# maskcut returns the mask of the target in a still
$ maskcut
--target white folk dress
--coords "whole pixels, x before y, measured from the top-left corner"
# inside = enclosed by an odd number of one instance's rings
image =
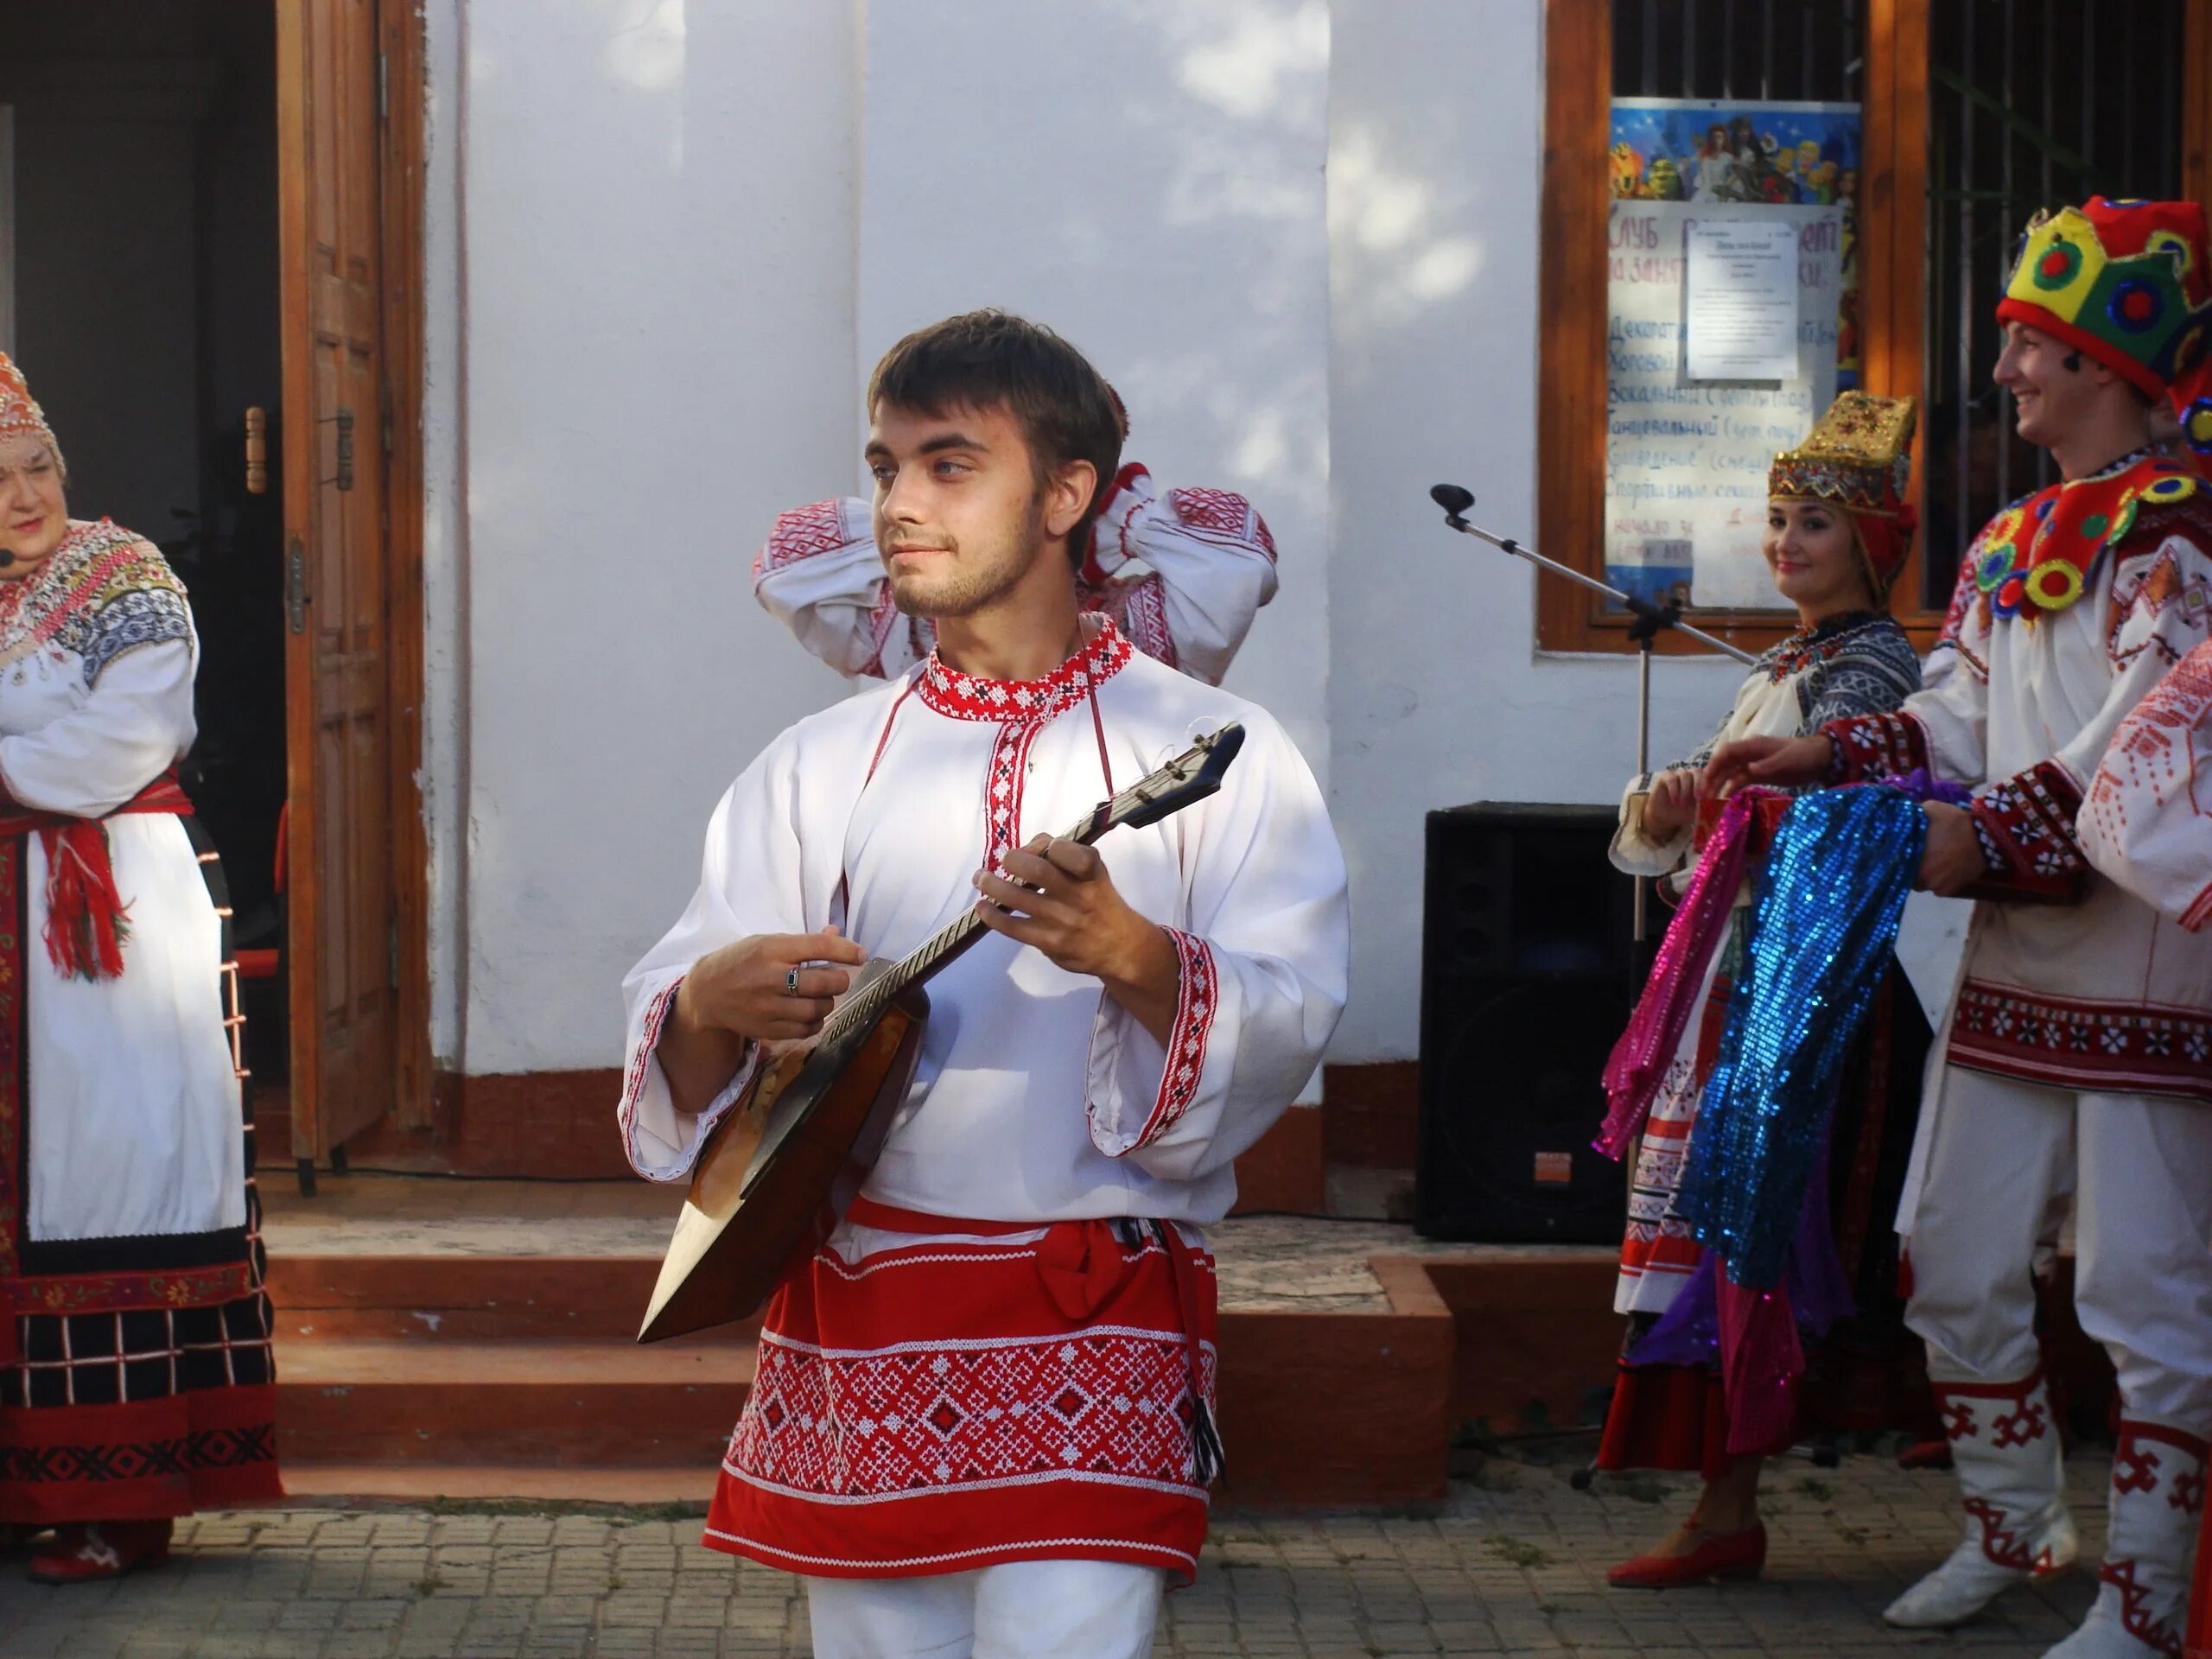
[[[1121,895],[1168,931],[1180,961],[1181,996],[1165,1048],[1089,979],[997,935],[985,938],[928,985],[931,1010],[916,1081],[854,1213],[768,1304],[756,1380],[723,1464],[708,1543],[812,1576],[902,1577],[1049,1558],[1122,1560],[1188,1577],[1205,1533],[1205,1466],[1198,1442],[1214,1385],[1212,1266],[1198,1230],[1226,1215],[1234,1197],[1233,1159],[1258,1139],[1309,1079],[1343,1007],[1349,963],[1344,866],[1317,786],[1296,749],[1266,712],[1137,654],[1103,616],[1086,647],[1046,681],[980,681],[930,658],[889,686],[855,696],[788,729],[737,780],[711,819],[701,886],[684,917],[627,978],[630,1051],[619,1120],[633,1166],[652,1179],[678,1179],[743,1078],[698,1118],[676,1112],[653,1052],[668,1006],[693,962],[741,937],[842,926],[874,958],[896,959],[974,905],[971,874],[1038,831],[1065,832],[1097,804],[1231,720],[1249,734],[1220,794],[1147,829],[1114,830],[1099,848]]]
[[[1141,465],[1123,466],[1094,524],[1090,552],[1077,575],[1078,598],[1086,609],[1108,614],[1137,651],[1211,684],[1219,683],[1257,613],[1277,591],[1276,550],[1271,531],[1245,498],[1229,491],[1187,486],[1159,493]],[[936,638],[929,620],[902,616],[892,603],[866,500],[847,498],[819,502],[781,514],[753,563],[755,595],[810,651],[843,674],[893,679],[931,654]]]
[[[13,1052],[0,1066],[0,1162],[22,1179],[0,1178],[0,1279],[14,1313],[0,1389],[0,1521],[41,1522],[152,1518],[276,1496],[272,1370],[238,1074],[226,1024],[223,927],[169,777],[195,736],[192,693],[199,650],[184,590],[152,544],[105,522],[73,524],[61,548],[34,575],[0,587],[0,883],[1,1035]],[[118,976],[87,977],[58,969],[47,945],[51,826],[96,820],[125,915]]]

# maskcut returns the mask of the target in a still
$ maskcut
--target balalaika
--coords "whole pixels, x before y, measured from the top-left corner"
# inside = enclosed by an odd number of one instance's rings
[[[819,1247],[857,1195],[912,1085],[929,1009],[923,986],[988,931],[972,907],[903,959],[866,963],[813,1042],[784,1050],[761,1066],[703,1147],[638,1340],[649,1342],[751,1317],[763,1305],[791,1265]],[[1244,740],[1243,728],[1232,721],[1135,785],[1099,804],[1066,838],[1093,844],[1117,824],[1149,825],[1215,793]]]

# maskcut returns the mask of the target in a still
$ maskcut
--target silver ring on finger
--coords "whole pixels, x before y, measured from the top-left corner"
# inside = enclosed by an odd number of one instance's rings
[[[800,967],[794,963],[787,970],[785,979],[785,988],[787,995],[797,996],[799,991]]]

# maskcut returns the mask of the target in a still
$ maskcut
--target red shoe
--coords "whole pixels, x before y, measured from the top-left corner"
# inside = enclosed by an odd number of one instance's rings
[[[1755,1522],[1751,1528],[1730,1535],[1712,1535],[1696,1528],[1700,1542],[1688,1553],[1677,1556],[1643,1555],[1615,1566],[1607,1572],[1607,1581],[1612,1588],[1663,1589],[1727,1580],[1756,1579],[1763,1570],[1768,1540],[1763,1522]]]
[[[1954,1467],[1953,1455],[1948,1439],[1939,1436],[1909,1445],[1899,1452],[1897,1461],[1900,1468],[1905,1470],[1948,1470]]]
[[[173,1529],[173,1522],[165,1519],[71,1525],[56,1528],[54,1543],[32,1559],[28,1570],[32,1580],[50,1584],[66,1584],[114,1579],[139,1567],[166,1560]]]

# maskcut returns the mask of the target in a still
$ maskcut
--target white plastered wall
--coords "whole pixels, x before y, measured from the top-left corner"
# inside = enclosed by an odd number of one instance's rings
[[[1634,664],[1535,652],[1532,572],[1443,527],[1426,490],[1448,478],[1477,491],[1482,523],[1534,537],[1542,82],[1541,8],[1529,0],[437,0],[431,14],[429,453],[429,754],[438,1055],[475,1073],[607,1066],[620,1046],[615,982],[689,893],[703,818],[719,789],[778,728],[842,690],[755,607],[747,588],[749,557],[777,510],[859,485],[860,382],[897,334],[959,308],[995,302],[1052,322],[1097,360],[1132,408],[1131,454],[1161,479],[1243,489],[1266,512],[1282,551],[1283,593],[1258,620],[1230,683],[1280,713],[1327,783],[1354,879],[1354,995],[1332,1058],[1409,1058],[1416,1051],[1424,813],[1471,800],[1612,800],[1634,760]],[[1653,751],[1663,760],[1694,747],[1733,693],[1732,665],[1666,660],[1657,669]]]
[[[1478,494],[1475,520],[1505,536],[1536,539],[1539,219],[1542,158],[1541,8],[1528,0],[1335,0],[1331,95],[1332,515],[1329,575],[1332,798],[1352,874],[1355,989],[1332,1058],[1342,1062],[1411,1058],[1417,1051],[1424,814],[1473,800],[1602,803],[1617,798],[1635,763],[1636,670],[1629,659],[1542,656],[1535,651],[1534,570],[1444,526],[1427,493],[1438,481],[1461,482]],[[1701,741],[1732,696],[1741,670],[1724,663],[1665,660],[1656,668],[1653,758],[1678,758]]]
[[[441,1060],[480,1073],[609,1066],[619,1058],[620,974],[680,909],[695,880],[705,817],[718,793],[767,737],[839,690],[752,601],[750,551],[776,511],[849,478],[857,398],[852,373],[857,12],[853,5],[670,0],[461,0],[447,48],[458,87],[458,245],[433,248],[431,368],[459,387],[460,470],[434,482],[433,683],[433,836],[440,906]]]

